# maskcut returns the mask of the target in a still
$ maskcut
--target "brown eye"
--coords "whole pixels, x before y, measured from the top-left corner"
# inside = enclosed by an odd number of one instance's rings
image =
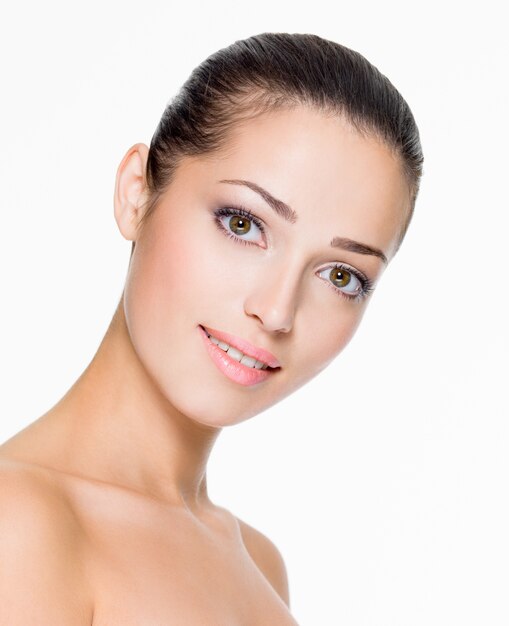
[[[317,275],[323,278],[336,288],[341,294],[351,298],[357,298],[367,293],[370,289],[369,282],[365,279],[359,278],[355,272],[351,271],[340,265],[326,268],[317,273]]]
[[[214,211],[216,225],[229,237],[241,243],[259,245],[259,247],[265,248],[263,233],[265,231],[262,221],[250,212],[240,207],[220,207]]]
[[[335,267],[331,269],[330,278],[337,287],[344,287],[350,283],[352,276],[352,274],[346,270],[341,268]]]
[[[229,225],[230,229],[235,233],[233,234],[242,235],[248,233],[251,227],[250,220],[246,219],[247,218],[240,216],[236,215],[231,217],[229,221]]]

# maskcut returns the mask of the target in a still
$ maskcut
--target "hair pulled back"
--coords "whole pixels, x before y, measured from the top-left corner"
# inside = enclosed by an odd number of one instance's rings
[[[196,67],[178,92],[167,105],[151,141],[146,168],[147,202],[142,222],[146,221],[171,181],[183,157],[211,154],[220,151],[227,141],[230,132],[237,124],[264,113],[300,105],[310,106],[327,115],[343,115],[361,135],[377,137],[399,156],[409,191],[409,211],[400,233],[397,249],[401,243],[412,217],[422,174],[423,156],[418,129],[408,104],[389,80],[361,54],[338,43],[310,34],[272,33],[268,32],[240,40],[212,54]]]

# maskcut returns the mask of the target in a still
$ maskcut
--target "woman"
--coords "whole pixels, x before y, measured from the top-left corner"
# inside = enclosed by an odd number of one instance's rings
[[[410,108],[388,79],[357,52],[310,34],[263,33],[218,51],[197,67],[164,112],[150,145],[132,145],[117,169],[113,212],[122,236],[133,242],[124,292],[95,358],[63,398],[50,410],[0,447],[0,623],[12,625],[214,624],[229,625],[296,624],[289,610],[288,578],[280,551],[267,537],[207,497],[206,466],[210,451],[222,428],[246,420],[284,398],[318,374],[341,352],[357,328],[377,281],[398,250],[412,216],[421,177],[423,158],[417,129]]]

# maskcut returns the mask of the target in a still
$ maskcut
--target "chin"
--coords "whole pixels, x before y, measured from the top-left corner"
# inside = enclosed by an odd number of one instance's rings
[[[173,404],[183,416],[205,427],[216,429],[234,425],[244,421],[252,417],[261,411],[253,411],[253,405],[246,399],[244,408],[232,406],[232,402],[212,402],[206,398],[207,393],[200,397],[200,394],[194,394],[194,398],[188,399],[184,402],[180,403],[178,401]]]
[[[240,423],[249,419],[261,413],[279,402],[291,392],[292,388],[282,380],[278,380],[278,385],[271,388],[261,385],[256,389],[252,387],[245,388],[230,381],[218,373],[203,372],[202,385],[197,385],[195,380],[200,380],[200,375],[196,372],[191,376],[182,377],[179,382],[174,381],[167,389],[166,398],[174,406],[185,416],[200,424],[214,428],[220,428]]]

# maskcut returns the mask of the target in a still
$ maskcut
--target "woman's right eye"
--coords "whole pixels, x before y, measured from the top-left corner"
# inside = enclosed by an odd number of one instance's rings
[[[216,224],[227,236],[244,244],[254,244],[263,243],[263,237],[259,238],[261,233],[263,236],[264,229],[261,221],[248,211],[240,208],[236,208],[222,207],[214,212]]]

